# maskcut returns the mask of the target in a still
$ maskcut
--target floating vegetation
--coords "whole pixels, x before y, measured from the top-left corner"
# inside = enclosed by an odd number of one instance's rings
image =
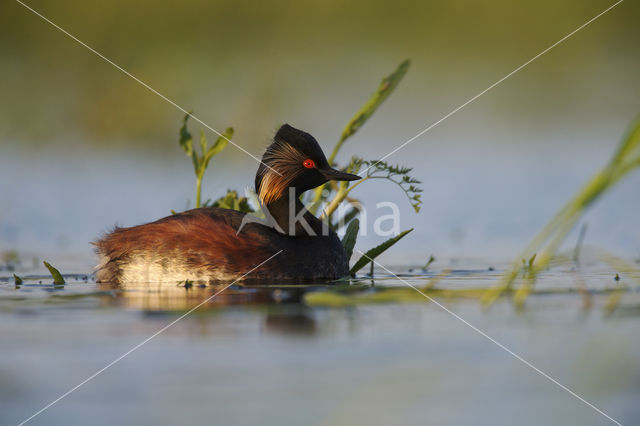
[[[43,264],[49,271],[52,276],[54,281],[53,282],[54,285],[62,285],[66,284],[64,279],[58,270],[50,264],[44,260]]]
[[[357,293],[343,293],[339,291],[331,290],[305,293],[304,302],[311,306],[339,307],[354,306],[365,304],[388,303],[401,303],[405,302],[416,303],[424,303],[430,301],[422,293],[434,298],[446,298],[450,299],[454,298],[479,300],[482,295],[486,290],[485,288],[451,289],[427,288],[419,288],[420,292],[408,287],[378,287]]]
[[[591,178],[556,214],[541,230],[525,249],[519,259],[531,259],[523,264],[520,260],[513,263],[509,269],[505,272],[500,283],[495,287],[487,291],[482,300],[484,305],[488,306],[507,290],[511,289],[516,283],[522,280],[521,286],[514,296],[514,301],[518,306],[522,306],[535,283],[539,273],[548,268],[557,256],[558,250],[576,224],[583,216],[585,212],[596,200],[613,187],[631,172],[640,168],[640,117],[632,125],[608,163]],[[585,231],[582,231],[579,240],[578,249],[574,251],[574,257],[578,255]]]
[[[432,255],[431,254],[427,262],[421,269],[424,271],[428,271],[428,270],[432,263],[436,260],[434,256]]]
[[[486,271],[454,271],[446,269],[428,279],[425,275],[393,274],[371,281],[371,285],[362,285],[363,281],[353,280],[351,285],[340,285],[308,292],[304,295],[304,301],[307,305],[317,307],[348,307],[371,304],[392,303],[427,303],[432,299],[449,302],[468,300],[480,302],[491,288],[492,279],[486,275]],[[573,271],[573,280],[563,277],[564,285],[558,286],[546,280],[544,288],[530,287],[529,295],[548,296],[573,296],[577,294],[583,295],[582,310],[588,312],[594,307],[593,298],[597,296],[602,301],[596,305],[606,315],[610,315],[617,309],[621,309],[622,296],[631,289],[622,283],[622,277],[616,286],[602,286],[602,275],[590,275],[590,280],[594,285],[588,288],[583,277]],[[504,291],[504,295],[516,297],[518,288],[511,288]],[[637,305],[629,304],[624,309],[632,309]],[[485,284],[488,278],[490,284]]]

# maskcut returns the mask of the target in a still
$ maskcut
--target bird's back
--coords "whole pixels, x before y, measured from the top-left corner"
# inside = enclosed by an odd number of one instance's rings
[[[128,228],[118,228],[94,243],[101,258],[96,273],[99,282],[176,282],[188,280],[199,282],[226,281],[240,279],[334,279],[348,274],[348,267],[343,247],[333,230],[326,236],[286,236],[272,228],[250,220],[243,224],[245,213],[219,208],[200,208],[169,216],[154,222]],[[277,253],[278,254],[259,268],[253,269]]]

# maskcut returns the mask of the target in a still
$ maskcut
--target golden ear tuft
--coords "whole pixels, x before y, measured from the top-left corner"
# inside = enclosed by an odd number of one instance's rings
[[[303,169],[302,164],[306,156],[289,144],[285,142],[271,144],[262,160],[272,169],[265,168],[261,181],[258,195],[264,204],[268,204],[282,197],[293,180],[302,173]]]

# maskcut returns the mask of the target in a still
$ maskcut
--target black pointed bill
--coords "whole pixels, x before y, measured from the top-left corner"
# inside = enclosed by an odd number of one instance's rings
[[[320,173],[328,180],[344,181],[352,181],[361,179],[361,176],[344,172],[342,171],[331,168],[327,169],[319,169]]]

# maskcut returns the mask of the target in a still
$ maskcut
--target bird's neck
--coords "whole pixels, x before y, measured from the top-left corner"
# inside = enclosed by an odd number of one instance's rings
[[[300,200],[299,196],[293,188],[289,188],[286,194],[266,205],[267,210],[280,229],[278,230],[285,234],[293,236],[312,236],[329,235],[328,225],[309,212]]]

